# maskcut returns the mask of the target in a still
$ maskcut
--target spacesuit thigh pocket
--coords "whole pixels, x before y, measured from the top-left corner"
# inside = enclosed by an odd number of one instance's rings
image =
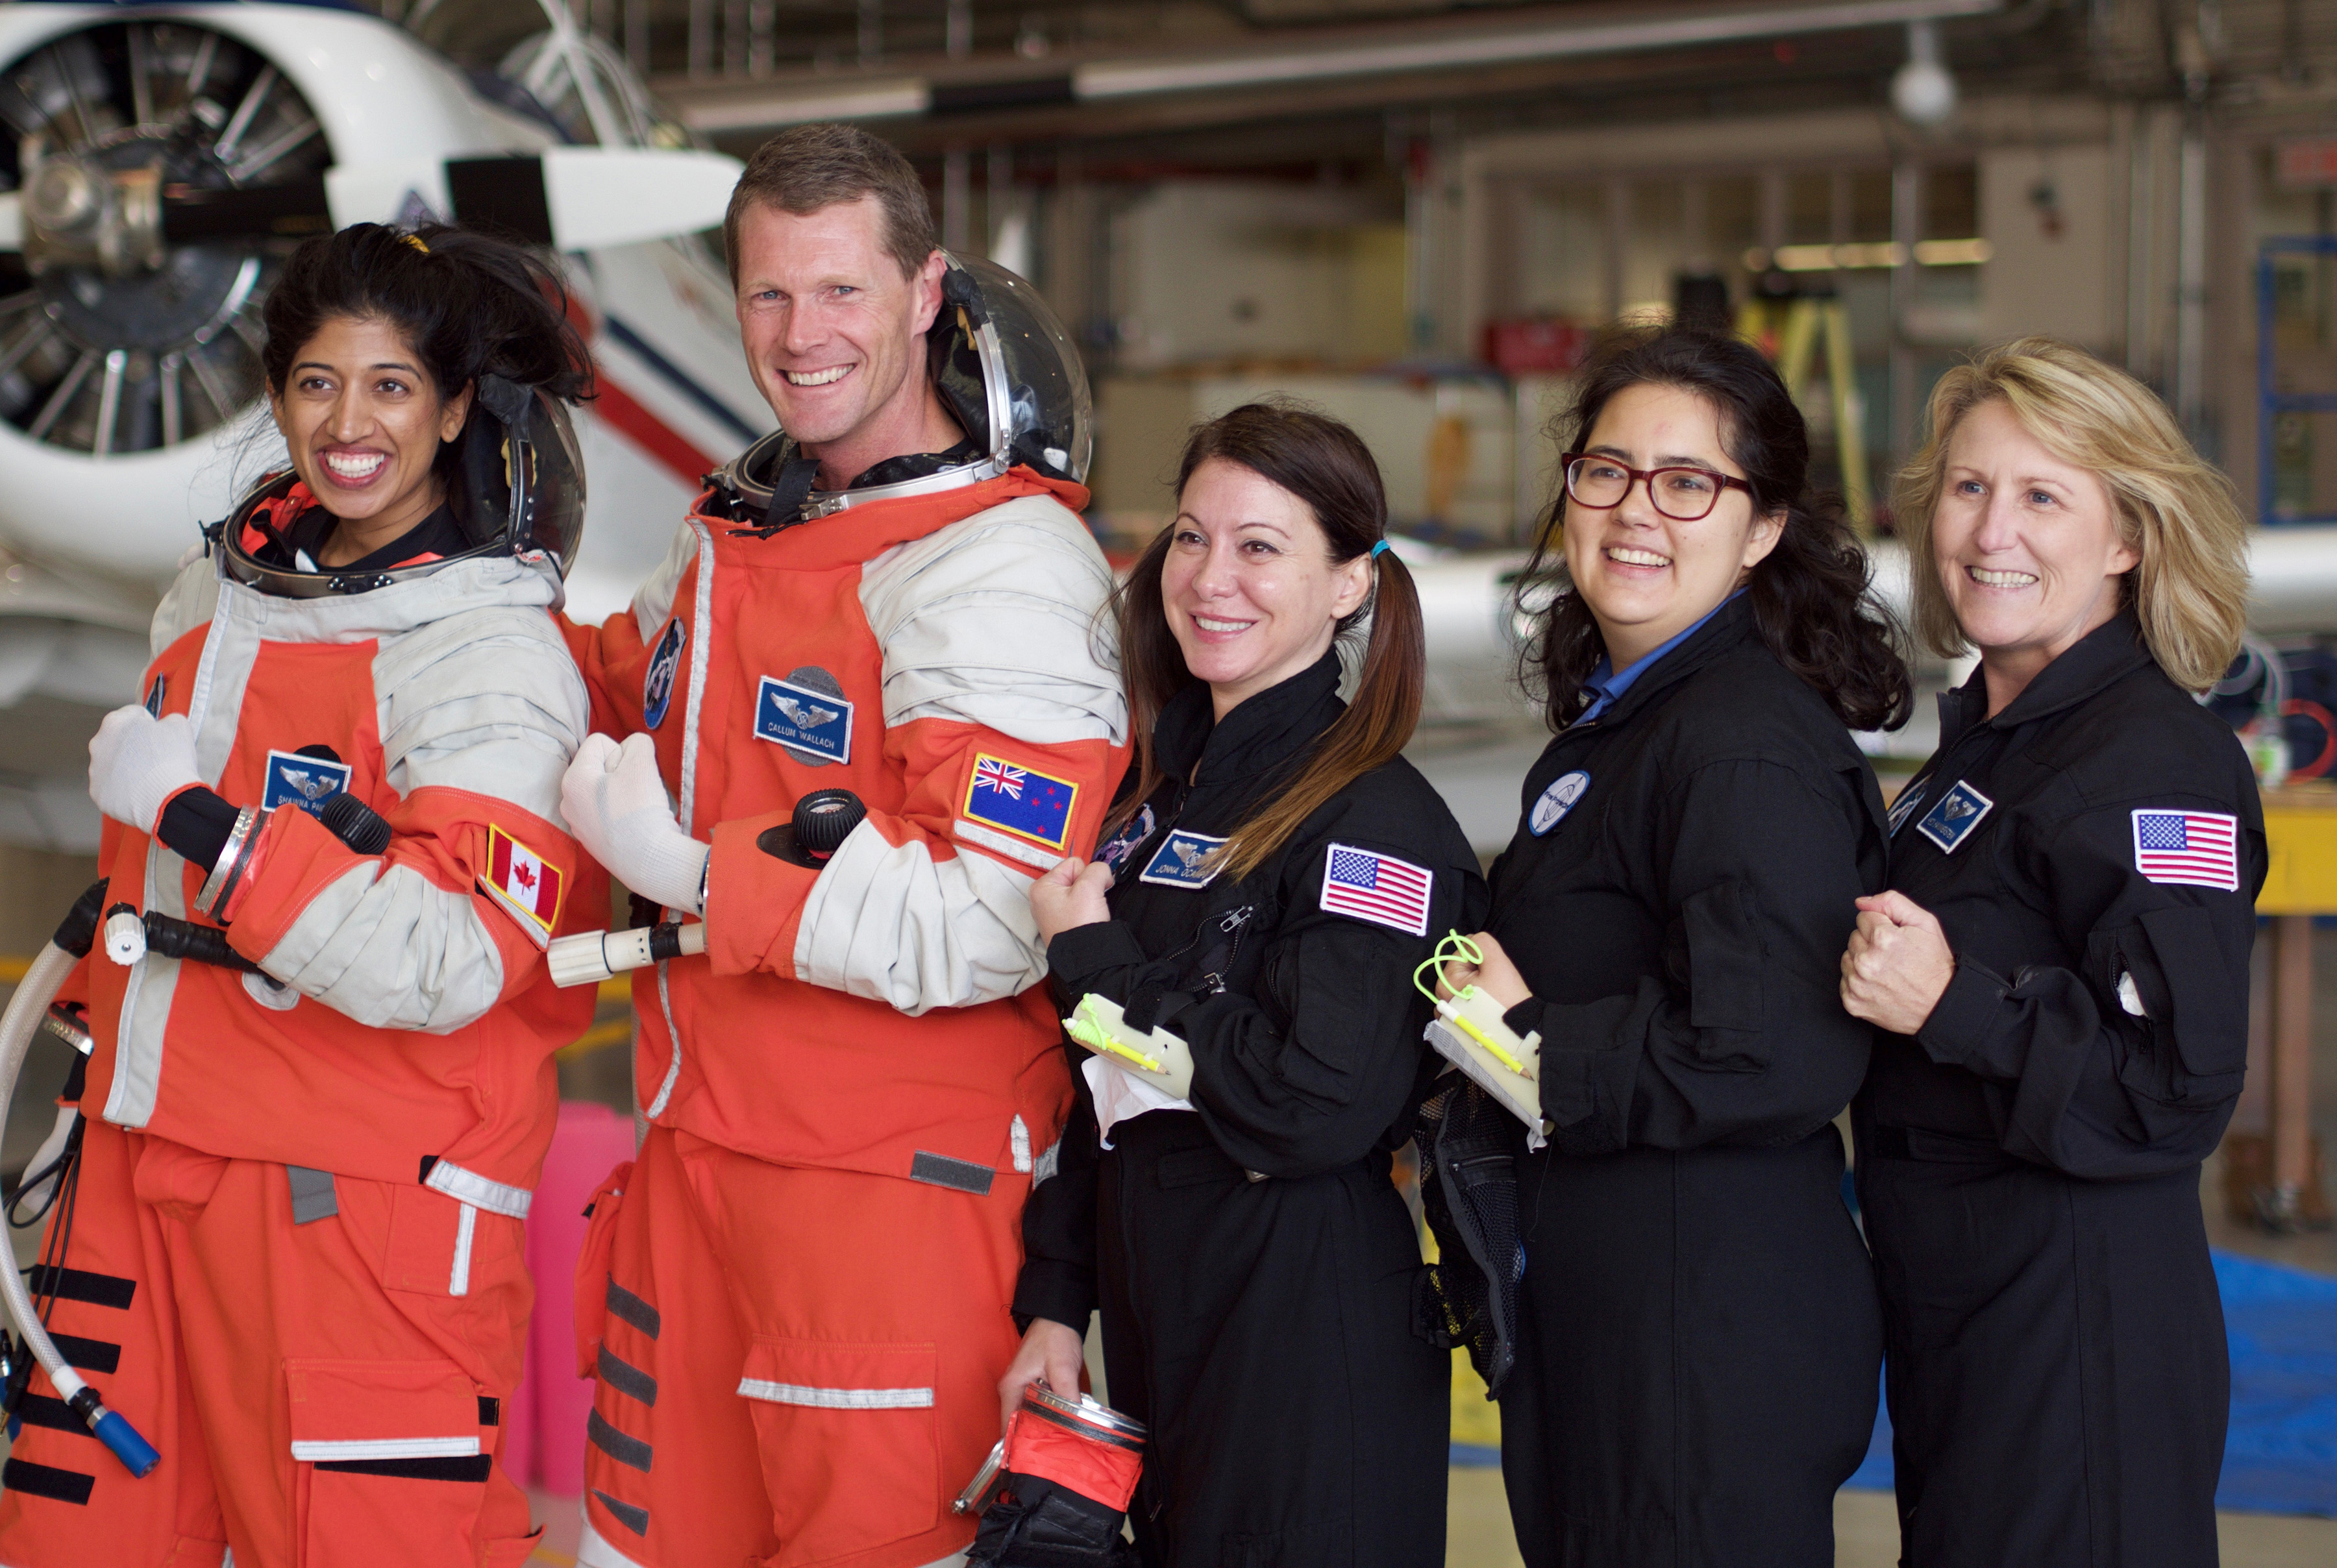
[[[287,1363],[294,1460],[305,1468],[299,1568],[410,1568],[414,1565],[473,1563],[492,1461],[482,1440],[480,1402],[473,1383],[452,1362],[293,1359]]]
[[[940,1524],[942,1488],[934,1403],[938,1357],[932,1344],[818,1341],[758,1337],[749,1349],[738,1391],[748,1398],[776,1529],[793,1560],[816,1562],[852,1554],[935,1528]]]

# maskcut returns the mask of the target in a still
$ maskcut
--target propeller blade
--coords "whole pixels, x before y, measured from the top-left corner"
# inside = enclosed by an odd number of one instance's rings
[[[427,157],[343,166],[272,184],[227,190],[169,184],[160,193],[161,239],[168,244],[302,238],[365,221],[400,222],[419,208],[467,226],[506,232],[565,252],[635,243],[713,228],[721,222],[742,164],[725,155],[691,150],[562,147],[534,154],[447,160]],[[21,198],[0,191],[0,251],[22,250]]]
[[[744,168],[740,161],[719,153],[690,150],[650,150],[622,148],[558,147],[543,153],[543,184],[557,248],[569,251],[642,242],[717,227],[722,223],[734,186]]]

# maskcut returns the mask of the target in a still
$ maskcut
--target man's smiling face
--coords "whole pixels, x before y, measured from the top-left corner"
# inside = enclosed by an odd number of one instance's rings
[[[920,450],[931,395],[924,372],[924,336],[941,307],[940,280],[946,264],[938,250],[910,278],[886,248],[884,211],[875,199],[865,197],[801,214],[758,203],[739,215],[737,311],[750,373],[785,430],[796,442],[848,477],[885,458]]]

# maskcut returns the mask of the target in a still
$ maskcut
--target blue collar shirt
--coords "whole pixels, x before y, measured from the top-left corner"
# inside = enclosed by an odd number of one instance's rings
[[[1610,658],[1603,654],[1585,683],[1585,689],[1593,695],[1591,703],[1569,728],[1593,721],[1616,702],[1644,674],[1706,624],[1724,607],[1745,590],[1740,589],[1731,593],[1704,617],[1618,673],[1612,667]]]

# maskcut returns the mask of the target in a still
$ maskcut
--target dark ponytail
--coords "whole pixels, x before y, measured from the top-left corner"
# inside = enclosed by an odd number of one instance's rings
[[[1246,876],[1278,850],[1307,818],[1355,779],[1397,757],[1416,726],[1425,687],[1424,636],[1419,600],[1410,572],[1391,549],[1376,551],[1373,589],[1364,604],[1339,623],[1335,636],[1352,639],[1366,618],[1370,624],[1355,693],[1345,711],[1315,743],[1298,773],[1230,833],[1221,862],[1236,877]],[[1178,496],[1202,463],[1217,459],[1247,468],[1306,504],[1324,533],[1333,564],[1345,565],[1385,540],[1386,506],[1382,478],[1368,448],[1349,426],[1317,413],[1277,403],[1252,403],[1194,429],[1183,452],[1176,484]],[[1168,625],[1161,592],[1162,569],[1177,530],[1173,522],[1152,541],[1114,595],[1111,610],[1117,623],[1139,762],[1139,786],[1105,824],[1105,837],[1124,823],[1165,779],[1153,751],[1153,726],[1168,702],[1194,681]]]
[[[491,236],[426,223],[411,231],[363,222],[299,245],[267,300],[262,365],[271,396],[282,396],[291,364],[326,322],[333,318],[376,319],[394,328],[417,355],[441,397],[454,397],[483,375],[494,374],[573,404],[592,396],[592,361],[570,317],[570,297],[556,268],[532,252]],[[461,443],[442,445],[438,459],[444,480]]]
[[[1716,412],[1724,450],[1745,474],[1755,516],[1782,510],[1786,519],[1776,546],[1752,571],[1747,586],[1759,634],[1777,660],[1822,696],[1846,726],[1858,730],[1896,728],[1912,711],[1912,681],[1898,648],[1899,630],[1868,596],[1873,567],[1834,498],[1808,489],[1809,446],[1805,422],[1770,362],[1749,344],[1732,336],[1682,326],[1620,332],[1607,339],[1587,368],[1562,451],[1583,451],[1602,411],[1618,394],[1636,385],[1663,385],[1702,396]],[[1566,575],[1562,554],[1566,492],[1561,482],[1544,513],[1534,551],[1521,582],[1525,595],[1556,589],[1521,661],[1526,685],[1541,698],[1551,728],[1563,728],[1587,706],[1584,685],[1606,650],[1594,617]]]

